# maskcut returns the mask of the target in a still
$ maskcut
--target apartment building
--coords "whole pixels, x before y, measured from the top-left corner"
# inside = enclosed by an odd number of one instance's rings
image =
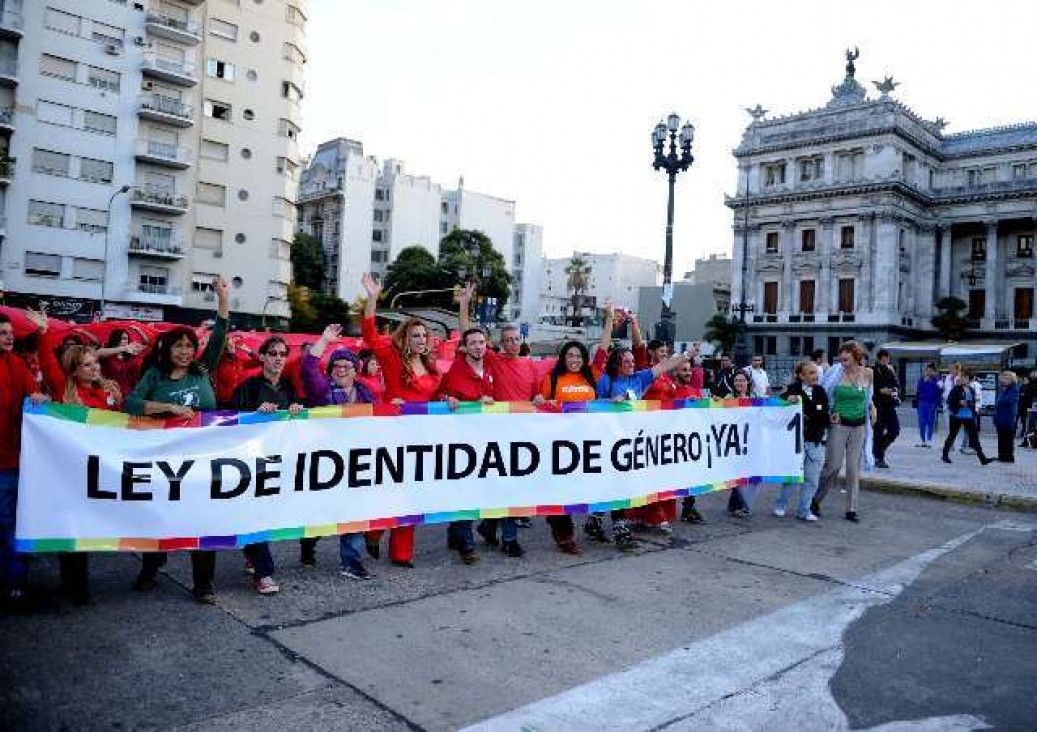
[[[68,314],[88,317],[102,306],[107,316],[191,321],[212,310],[211,277],[220,272],[232,282],[232,310],[258,319],[286,317],[296,182],[301,163],[297,144],[303,81],[305,9],[300,0],[271,0],[261,3],[227,0],[40,0],[20,6],[24,37],[17,39],[17,82],[13,93],[9,155],[16,159],[4,201],[6,225],[0,256],[7,301],[25,305],[45,299]]]
[[[515,226],[511,273],[512,278],[511,319],[517,322],[537,323],[539,319],[539,296],[543,271],[543,228],[538,225],[518,222]]]

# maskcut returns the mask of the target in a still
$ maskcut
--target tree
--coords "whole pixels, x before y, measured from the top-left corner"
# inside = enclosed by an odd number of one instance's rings
[[[724,353],[730,353],[733,349],[736,341],[739,328],[739,320],[735,317],[719,312],[713,315],[705,324],[703,339],[717,345]]]
[[[383,297],[388,304],[400,293],[452,288],[458,281],[444,270],[436,260],[434,256],[421,246],[414,245],[403,248],[387,269],[383,284]],[[412,304],[417,302],[432,306],[449,307],[452,301],[452,293],[434,293],[427,295],[413,297]]]
[[[964,301],[957,297],[949,296],[941,299],[934,305],[939,313],[930,320],[933,326],[945,340],[952,341],[960,340],[969,328],[969,320],[961,314],[969,307]]]
[[[288,296],[291,312],[290,327],[293,332],[315,332],[317,325],[317,312],[311,302],[311,294],[309,288],[292,284],[288,290]]]
[[[582,323],[583,293],[589,289],[589,279],[592,268],[580,254],[574,254],[565,269],[567,276],[567,289],[570,293],[572,313],[572,326],[579,327]]]
[[[494,248],[490,239],[481,231],[457,229],[449,234],[441,240],[438,264],[449,281],[448,286],[471,280],[476,283],[480,297],[496,298],[496,313],[499,319],[510,294],[511,276],[506,262],[501,254]]]
[[[291,259],[295,284],[309,289],[315,292],[320,292],[323,288],[325,281],[325,263],[323,246],[317,238],[302,232],[298,232],[295,237],[291,251]]]

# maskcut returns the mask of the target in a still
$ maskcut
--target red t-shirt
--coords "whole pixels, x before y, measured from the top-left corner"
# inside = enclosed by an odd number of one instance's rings
[[[440,397],[451,396],[461,401],[474,402],[479,401],[485,396],[494,397],[494,389],[495,385],[493,376],[485,366],[482,375],[478,374],[462,354],[458,354],[451,366],[440,382],[439,393]]]
[[[493,378],[493,398],[498,401],[531,401],[539,391],[540,380],[536,362],[527,357],[511,357],[488,350],[484,358],[486,366]]]
[[[19,464],[22,410],[22,403],[26,396],[39,391],[39,387],[32,374],[21,359],[12,352],[0,352],[0,469],[10,469],[17,468]]]

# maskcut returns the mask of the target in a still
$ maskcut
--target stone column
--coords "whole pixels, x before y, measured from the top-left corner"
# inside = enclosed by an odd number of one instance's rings
[[[795,222],[790,220],[782,221],[782,253],[783,257],[782,276],[780,288],[778,310],[780,312],[791,313],[793,300],[792,295],[793,280],[792,275],[792,266],[794,254],[796,250],[795,243]]]
[[[913,288],[917,289],[914,315],[926,320],[933,314],[934,296],[940,283],[935,281],[939,272],[936,259],[936,229],[931,224],[921,224],[918,229],[915,244],[916,248],[915,257],[916,269],[912,274],[911,282]]]
[[[890,213],[883,213],[876,223],[875,246],[874,257],[871,264],[874,300],[872,311],[889,321],[895,311],[898,292],[899,255],[898,238],[899,230],[895,219]]]
[[[985,284],[985,318],[992,321],[998,317],[1001,308],[997,307],[997,294],[1000,289],[1000,284],[998,260],[998,220],[987,221]]]
[[[835,249],[834,234],[834,218],[822,218],[820,222],[820,259],[819,280],[816,285],[815,310],[824,318],[828,313],[833,311],[832,300],[832,257]]]
[[[948,223],[937,227],[937,234],[941,240],[939,268],[939,294],[940,298],[952,296],[953,292],[951,284],[952,268],[953,232],[953,225]]]

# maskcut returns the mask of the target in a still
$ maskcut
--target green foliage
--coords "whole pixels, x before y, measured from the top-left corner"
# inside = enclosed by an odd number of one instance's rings
[[[307,287],[291,286],[289,290],[289,300],[291,308],[291,331],[299,333],[319,333],[328,323],[338,323],[344,326],[350,322],[351,313],[349,304],[334,295],[311,292]]]
[[[383,299],[386,304],[391,303],[394,297],[402,293],[452,288],[457,282],[439,264],[433,255],[422,247],[415,245],[403,249],[387,269],[383,284]],[[401,305],[412,305],[419,304],[428,306],[449,307],[452,300],[452,293],[432,293],[425,295],[415,295],[401,300]]]
[[[570,299],[572,314],[572,325],[578,327],[582,326],[584,301],[582,294],[588,290],[592,268],[580,254],[574,254],[565,270],[567,276],[567,288],[570,293]]]
[[[291,250],[291,260],[293,268],[293,276],[295,284],[317,292],[322,291],[325,280],[325,268],[324,251],[320,241],[311,235],[301,232],[296,234]]]
[[[739,323],[738,318],[719,312],[711,317],[705,324],[703,339],[716,345],[724,352],[729,353],[733,350],[738,333]]]
[[[951,296],[940,299],[934,306],[939,312],[930,320],[933,326],[945,340],[952,341],[960,340],[969,328],[968,319],[962,314],[968,307],[967,303],[959,298]]]
[[[507,264],[501,254],[494,248],[490,239],[480,231],[458,229],[452,232],[440,241],[439,267],[449,276],[452,285],[470,281],[476,281],[480,297],[492,297],[497,299],[497,312],[501,313],[509,297],[509,288],[511,280]]]

